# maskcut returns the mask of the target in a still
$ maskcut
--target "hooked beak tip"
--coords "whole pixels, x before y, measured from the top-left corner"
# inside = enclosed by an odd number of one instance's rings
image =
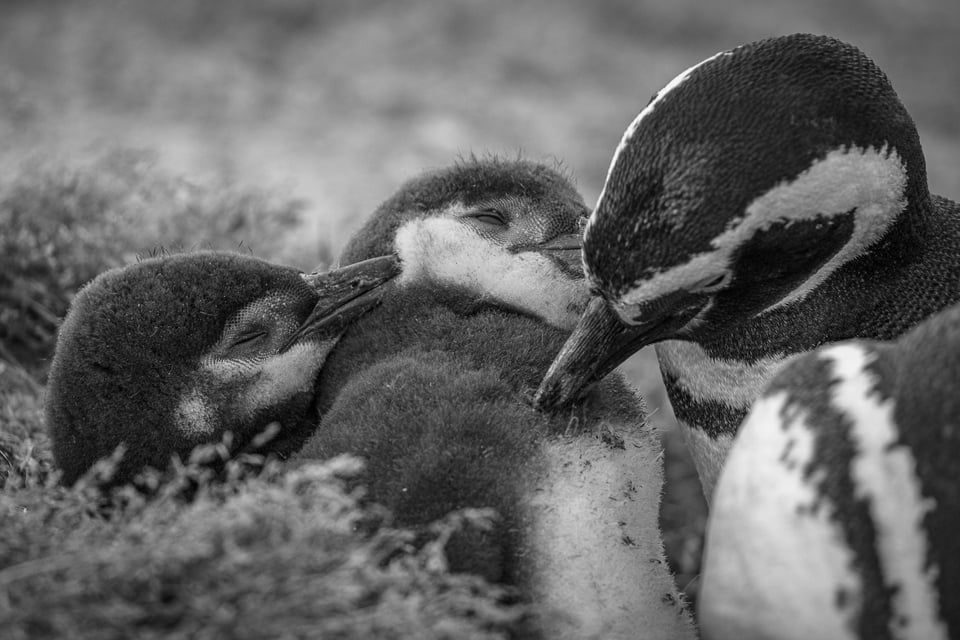
[[[631,355],[644,346],[663,337],[660,333],[646,328],[631,327],[622,323],[603,298],[595,296],[589,302],[576,327],[552,363],[535,396],[535,407],[545,411],[556,411],[574,402],[584,395],[589,386],[602,379]]]
[[[562,374],[550,375],[549,372],[534,395],[533,404],[536,409],[543,412],[555,412],[574,402],[578,398],[570,377]]]
[[[619,323],[602,298],[594,297],[589,302],[577,325],[549,368],[535,396],[535,406],[542,411],[555,411],[573,403],[583,389],[606,373],[604,363],[611,344],[620,331]]]

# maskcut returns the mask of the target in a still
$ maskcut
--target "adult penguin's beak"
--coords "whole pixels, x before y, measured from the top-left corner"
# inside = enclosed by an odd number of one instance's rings
[[[551,365],[535,396],[535,404],[539,410],[550,411],[559,409],[575,401],[589,385],[600,380],[635,352],[647,345],[656,342],[673,333],[680,322],[685,322],[684,316],[676,316],[667,309],[652,315],[651,320],[637,325],[628,325],[623,323],[604,298],[595,295],[589,303],[577,326]]]

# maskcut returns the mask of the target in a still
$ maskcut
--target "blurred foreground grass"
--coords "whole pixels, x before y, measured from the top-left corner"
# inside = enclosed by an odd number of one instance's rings
[[[42,465],[0,477],[0,621],[4,637],[11,640],[49,638],[246,638],[311,637],[334,638],[504,638],[534,615],[507,589],[491,585],[476,576],[448,574],[443,548],[450,534],[463,528],[485,526],[485,513],[457,512],[417,533],[390,528],[381,510],[362,503],[360,493],[346,485],[362,468],[358,460],[341,458],[283,473],[270,466],[255,472],[234,461],[217,481],[202,461],[218,453],[211,446],[168,475],[149,478],[155,492],[149,498],[128,487],[105,498],[96,487],[96,474],[109,475],[109,463],[69,490],[58,485]],[[0,428],[10,428],[6,415],[0,415]]]
[[[4,412],[0,435],[0,464],[46,465],[38,396],[53,329],[74,289],[96,272],[166,247],[243,247],[260,256],[310,269],[329,260],[366,215],[408,176],[475,150],[561,158],[578,178],[588,203],[599,193],[610,156],[625,127],[653,93],[682,70],[717,51],[763,37],[800,31],[828,33],[861,46],[889,75],[919,127],[933,192],[960,196],[960,65],[960,4],[935,0],[810,0],[721,0],[707,4],[694,0],[526,0],[522,1],[340,0],[167,0],[11,1],[0,4],[0,229],[0,402]],[[662,513],[665,539],[682,588],[697,574],[705,511],[694,474],[674,433],[667,428],[667,490]],[[623,368],[654,410],[653,421],[670,428],[674,421],[649,349]],[[30,424],[33,435],[9,445],[12,424]]]

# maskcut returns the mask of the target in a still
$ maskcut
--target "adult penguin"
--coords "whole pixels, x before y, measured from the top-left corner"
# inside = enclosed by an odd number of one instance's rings
[[[960,475],[960,306],[955,305],[930,317],[893,342],[851,341],[827,345],[790,362],[774,378],[754,404],[739,433],[720,478],[709,523],[698,614],[705,637],[709,640],[839,638],[934,640],[960,637]]]
[[[928,192],[924,158],[915,125],[884,74],[860,49],[829,37],[800,34],[764,40],[718,54],[683,72],[662,89],[630,125],[613,157],[606,183],[584,233],[583,259],[593,298],[580,324],[540,385],[538,405],[547,409],[561,406],[640,347],[655,343],[666,390],[696,464],[708,500],[736,431],[763,388],[789,359],[827,343],[857,338],[891,340],[933,313],[960,300],[960,206]]]

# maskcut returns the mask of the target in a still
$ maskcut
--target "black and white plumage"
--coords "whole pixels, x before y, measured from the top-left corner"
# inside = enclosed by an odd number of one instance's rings
[[[700,608],[701,625],[707,640],[766,638],[792,639],[821,638],[934,640],[960,637],[960,387],[960,305],[930,317],[895,342],[852,341],[826,346],[792,361],[777,374],[753,406],[736,439],[717,486],[709,525]]]
[[[914,124],[884,74],[857,48],[828,37],[794,34],[753,43],[715,55],[679,75],[659,92],[628,128],[614,156],[603,191],[584,232],[584,263],[590,285],[598,294],[540,388],[537,401],[545,408],[561,405],[636,350],[654,342],[667,391],[694,458],[708,499],[732,439],[755,398],[790,357],[827,343],[855,338],[892,339],[938,310],[960,300],[960,206],[928,192],[923,153]]]
[[[529,405],[529,396],[574,325],[588,294],[579,270],[579,223],[587,211],[575,189],[557,172],[533,162],[487,159],[466,161],[412,180],[386,201],[348,246],[344,261],[384,252],[391,238],[403,268],[381,305],[352,325],[329,355],[320,380],[322,423],[298,455],[309,460],[347,452],[366,459],[365,482],[370,498],[386,505],[403,526],[424,525],[456,508],[494,508],[500,518],[489,532],[468,531],[451,540],[446,549],[453,570],[471,572],[512,585],[550,613],[534,631],[550,637],[630,637],[642,626],[652,638],[693,638],[692,628],[665,563],[657,522],[662,475],[657,436],[644,424],[643,406],[616,376],[597,386],[580,406],[550,417]]]
[[[154,258],[103,273],[78,292],[60,330],[47,388],[46,415],[55,460],[65,483],[73,483],[97,460],[111,455],[121,443],[126,450],[112,480],[124,483],[146,466],[164,469],[173,455],[185,456],[198,444],[219,441],[226,431],[233,432],[235,446],[243,447],[271,423],[278,422],[282,430],[269,449],[283,454],[297,447],[316,425],[315,385],[319,370],[345,324],[377,302],[377,287],[397,273],[394,259],[381,259],[327,275],[310,275],[236,253],[199,252]]]

